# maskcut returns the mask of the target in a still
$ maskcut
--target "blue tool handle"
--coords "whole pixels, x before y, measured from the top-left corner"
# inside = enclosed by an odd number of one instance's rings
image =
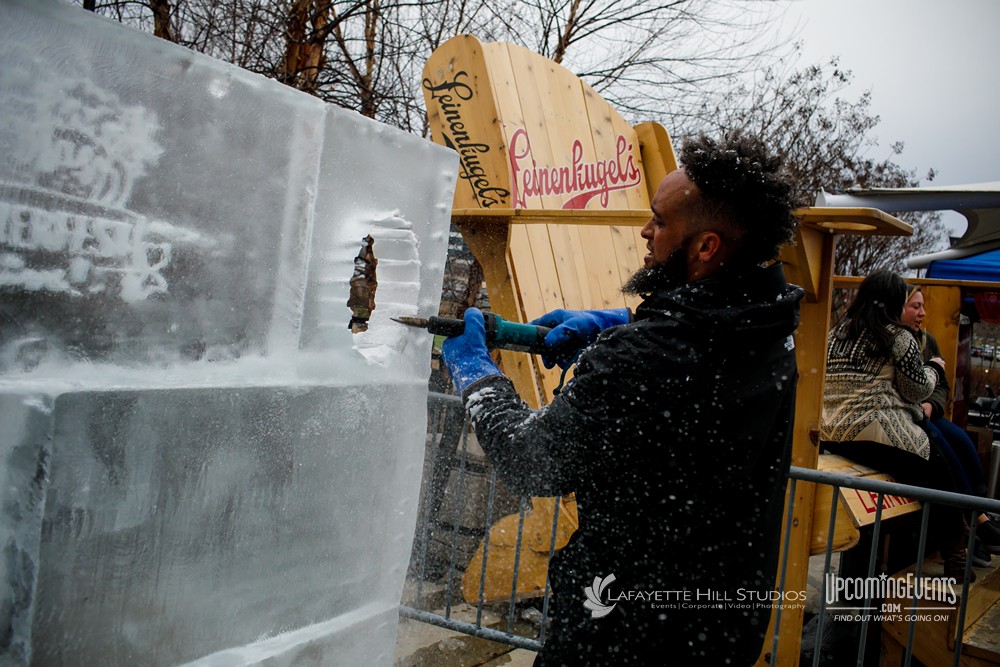
[[[492,313],[484,313],[486,324],[487,347],[538,354],[552,352],[545,345],[545,337],[552,330],[546,327],[507,321]]]
[[[486,331],[486,344],[489,349],[501,349],[539,354],[553,353],[551,349],[547,348],[544,341],[551,329],[547,327],[507,321],[492,313],[483,313]],[[433,316],[427,319],[427,330],[433,334],[454,337],[462,335],[465,327],[465,320]]]

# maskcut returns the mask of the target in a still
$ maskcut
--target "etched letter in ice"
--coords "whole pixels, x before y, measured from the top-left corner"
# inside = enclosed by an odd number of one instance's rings
[[[54,0],[6,0],[0,4],[0,435],[0,662],[15,664],[389,664],[414,522],[423,451],[431,338],[390,321],[392,316],[437,314],[456,168],[455,154],[278,84]],[[379,263],[377,300],[367,333],[351,336],[347,300],[358,244],[370,234]]]

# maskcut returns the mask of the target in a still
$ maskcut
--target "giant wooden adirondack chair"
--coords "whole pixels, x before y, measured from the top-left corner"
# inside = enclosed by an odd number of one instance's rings
[[[619,292],[619,285],[641,264],[646,247],[638,232],[650,216],[649,203],[662,177],[677,166],[670,138],[655,122],[631,126],[587,84],[561,66],[517,45],[484,42],[465,34],[448,41],[433,53],[424,70],[423,86],[433,140],[457,150],[461,161],[452,219],[483,268],[492,309],[506,319],[525,322],[556,308],[584,309],[632,306]],[[822,208],[800,210],[802,223],[795,246],[788,246],[782,256],[789,279],[807,290],[797,340],[800,374],[792,465],[815,468],[819,451],[811,435],[817,428],[821,403],[835,238],[839,233],[910,234],[910,226],[875,209]],[[517,585],[519,595],[537,595],[543,592],[556,500],[535,498],[525,522]],[[788,590],[804,590],[811,546],[814,486],[799,483],[789,545]],[[518,516],[501,519],[492,529],[485,585],[486,600],[510,596]],[[500,364],[526,402],[536,407],[549,400],[560,378],[527,354],[500,352]],[[783,665],[797,661],[804,610],[794,607],[782,614],[779,653]],[[577,524],[572,498],[560,500],[556,549],[563,547]],[[465,595],[474,600],[478,594],[482,547],[465,574]]]

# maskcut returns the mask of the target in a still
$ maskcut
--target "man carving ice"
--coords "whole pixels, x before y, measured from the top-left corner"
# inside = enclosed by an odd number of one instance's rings
[[[767,266],[794,231],[791,191],[778,159],[767,154],[759,141],[738,134],[717,141],[702,137],[687,144],[681,154],[682,168],[664,177],[651,204],[652,216],[641,232],[649,250],[644,264],[621,289],[644,298],[636,310],[554,311],[534,322],[554,328],[545,342],[559,349],[581,348],[574,379],[552,403],[536,413],[526,406],[486,352],[482,313],[468,309],[464,335],[445,341],[444,360],[473,420],[479,440],[509,487],[534,497],[576,493],[580,527],[548,569],[555,596],[554,627],[535,665],[750,665],[759,657],[772,608],[770,603],[743,604],[769,597],[774,585],[793,416],[796,374],[793,338],[802,290],[786,283],[780,263]],[[600,598],[622,600],[603,616],[584,607],[586,589],[614,573],[615,579]],[[544,359],[547,365],[568,363],[560,357]],[[661,590],[659,604],[649,594]]]

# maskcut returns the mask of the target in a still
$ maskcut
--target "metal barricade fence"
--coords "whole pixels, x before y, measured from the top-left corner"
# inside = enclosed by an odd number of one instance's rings
[[[788,550],[797,484],[801,481],[831,485],[834,499],[839,496],[841,488],[851,488],[878,494],[875,502],[876,514],[871,529],[871,547],[868,559],[866,577],[870,579],[876,576],[877,551],[883,519],[882,515],[885,495],[892,495],[916,499],[922,502],[914,576],[914,581],[921,581],[925,559],[925,547],[930,513],[935,504],[954,506],[968,511],[967,521],[970,528],[966,545],[968,555],[963,576],[952,664],[956,667],[961,663],[963,641],[962,636],[965,626],[969,584],[972,568],[972,556],[978,515],[984,512],[1000,513],[1000,501],[885,481],[861,478],[792,466],[789,473],[789,497],[793,501],[787,513],[783,534],[783,553],[779,574],[778,590],[784,591],[788,564]],[[820,645],[827,613],[826,575],[822,581],[812,664],[820,665]],[[823,570],[824,575],[831,572],[832,544],[839,502],[832,502],[830,511]],[[917,614],[911,614],[902,663],[907,667],[912,663]],[[870,615],[862,615],[857,655],[857,665],[865,664],[866,644]],[[772,666],[777,655],[778,637],[774,636],[772,650]],[[917,605],[919,593],[915,587],[911,603],[914,609]],[[780,623],[782,608],[780,604],[776,609],[776,626]],[[869,608],[873,600],[866,595],[862,607]]]
[[[546,582],[542,596],[525,599],[516,593],[528,498],[522,496],[515,501],[518,517],[510,597],[502,604],[484,601],[484,590],[490,553],[490,529],[500,516],[499,505],[514,508],[510,498],[498,504],[498,497],[508,494],[498,482],[495,471],[477,448],[459,397],[431,391],[429,401],[427,456],[418,518],[408,578],[409,590],[400,609],[400,616],[516,647],[537,651],[543,645],[548,627],[551,592]],[[1000,501],[877,480],[794,467],[790,469],[788,498],[792,499],[783,533],[784,541],[778,581],[778,593],[784,593],[787,577],[788,549],[797,483],[806,482],[832,486],[834,499],[844,487],[877,494],[875,521],[872,527],[866,576],[876,577],[877,550],[883,525],[882,510],[884,495],[895,495],[922,501],[915,576],[919,580],[922,574],[929,513],[934,504],[948,504],[968,511],[969,526],[976,526],[976,516],[983,511],[1000,513]],[[833,540],[839,502],[832,502],[823,565],[812,664],[820,665],[820,648],[827,614],[826,575],[832,572]],[[478,594],[473,602],[455,594],[470,559],[470,551],[481,546],[482,556],[478,574]],[[970,557],[966,562],[957,629],[965,628],[966,595],[972,564]],[[856,664],[863,664],[869,620],[866,615],[860,629]],[[554,553],[560,512],[557,498],[548,545],[548,557]],[[475,621],[454,618],[457,604],[474,605]],[[916,622],[911,620],[903,664],[910,665]],[[519,623],[518,609],[534,608],[532,622]],[[501,617],[500,624],[484,625],[485,611]],[[774,633],[770,664],[777,664],[778,635]],[[962,640],[955,641],[954,666],[961,662]],[[775,606],[775,627],[780,624],[783,605]],[[469,505],[482,507],[471,517],[462,513]],[[971,556],[975,531],[969,532],[968,551]],[[435,594],[427,593],[428,586],[435,586]],[[470,474],[477,480],[470,484]],[[866,598],[864,608],[872,602]]]
[[[488,605],[494,613],[500,605],[486,603],[483,595],[490,555],[490,528],[503,511],[498,511],[498,495],[509,495],[498,482],[495,471],[481,455],[470,455],[470,444],[474,438],[459,397],[432,391],[429,396],[427,456],[424,478],[409,574],[413,605],[401,605],[401,616],[521,648],[539,651],[544,641],[551,592],[546,584],[537,623],[528,624],[529,628],[539,627],[537,637],[515,632],[518,607],[525,605],[516,595],[525,518],[529,503],[528,497],[517,497],[518,530],[515,543],[511,593],[505,605],[505,629],[485,626],[482,621]],[[456,600],[456,589],[469,561],[469,553],[482,542],[482,549],[475,622],[453,619],[453,608],[462,600]],[[548,556],[554,552],[559,512],[554,512]],[[444,600],[424,590],[429,583],[444,587]],[[462,510],[469,504],[482,506],[481,512],[468,516]],[[470,469],[481,488],[470,490]],[[501,505],[511,509],[509,499]]]

